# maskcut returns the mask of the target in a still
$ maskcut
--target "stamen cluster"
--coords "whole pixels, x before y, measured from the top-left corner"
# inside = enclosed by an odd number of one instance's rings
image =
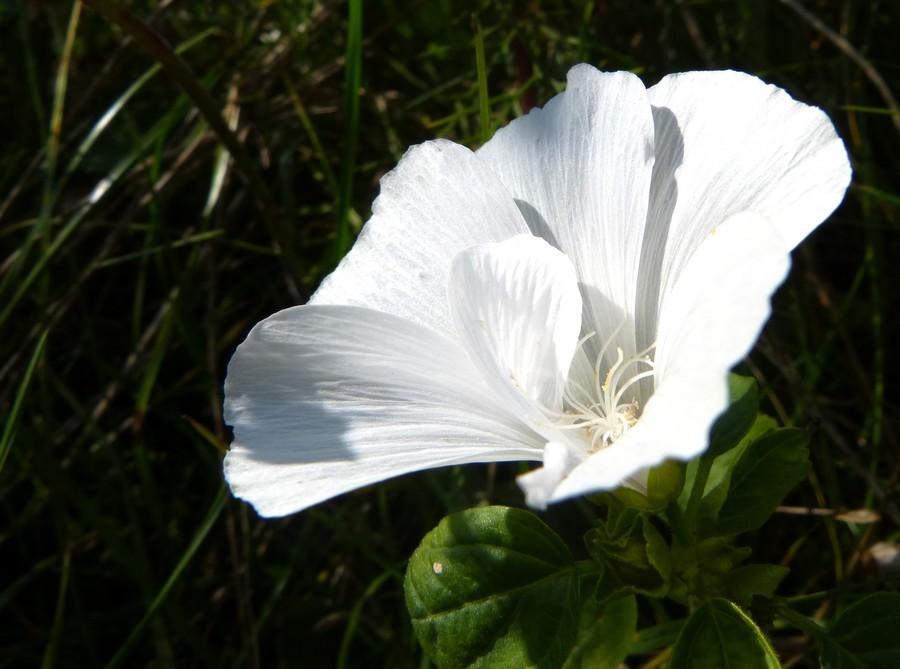
[[[592,453],[607,447],[624,435],[638,421],[641,411],[640,400],[633,394],[629,400],[624,400],[629,389],[643,379],[652,377],[654,373],[654,362],[648,354],[655,348],[655,344],[626,358],[622,349],[617,347],[616,361],[609,367],[601,382],[601,371],[606,353],[613,341],[611,337],[600,350],[593,367],[593,387],[585,388],[571,373],[563,393],[564,411],[556,414],[560,423],[556,427],[560,429],[578,429],[586,431]],[[591,332],[579,341],[579,350],[595,333]],[[639,372],[641,366],[650,367]]]

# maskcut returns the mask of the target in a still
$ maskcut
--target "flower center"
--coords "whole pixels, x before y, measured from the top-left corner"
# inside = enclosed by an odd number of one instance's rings
[[[641,413],[640,403],[635,393],[628,390],[642,379],[652,377],[654,373],[654,362],[648,354],[655,348],[655,344],[626,358],[621,348],[617,348],[616,361],[600,376],[605,355],[611,343],[612,337],[601,349],[593,366],[592,383],[586,388],[571,373],[563,394],[563,412],[554,412],[558,429],[575,429],[584,431],[588,439],[592,453],[611,445],[637,423]],[[579,341],[578,348],[583,349],[584,343],[596,333],[591,332]]]

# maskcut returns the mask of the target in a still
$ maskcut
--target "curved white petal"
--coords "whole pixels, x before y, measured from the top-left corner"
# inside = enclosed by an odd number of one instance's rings
[[[557,442],[548,442],[544,449],[543,466],[517,477],[517,483],[524,492],[527,505],[539,509],[544,509],[551,500],[561,481],[580,463],[584,461],[586,455],[575,451],[568,445]]]
[[[225,386],[225,419],[234,429],[234,441],[225,461],[225,475],[235,495],[252,503],[262,516],[276,516],[298,511],[347,491],[405,473],[440,466],[473,462],[541,459],[544,440],[526,428],[489,391],[460,346],[427,329],[386,313],[352,306],[301,306],[281,311],[258,324],[232,357]]]
[[[446,300],[447,275],[451,259],[459,250],[474,244],[499,241],[529,230],[503,184],[479,163],[468,148],[443,140],[438,140],[411,147],[395,169],[381,178],[381,191],[373,206],[373,214],[351,250],[333,273],[328,276],[310,300],[310,304],[344,304],[362,306],[397,315],[430,328],[450,338],[454,338]]]
[[[585,331],[597,330],[598,336],[587,342],[588,353],[594,352],[634,310],[638,266],[646,219],[654,152],[654,128],[646,90],[638,78],[627,72],[601,73],[589,65],[577,65],[569,71],[566,91],[552,99],[543,109],[536,109],[500,130],[476,155],[500,178],[519,205],[534,234],[542,236],[569,256],[576,266],[585,301]],[[616,343],[629,354],[634,352],[633,327],[620,328]]]
[[[461,252],[453,259],[448,292],[451,311],[460,339],[487,383],[512,410],[536,430],[551,438],[556,434],[545,413],[562,409],[562,395],[580,331],[582,306],[574,266],[565,255],[540,238],[529,235],[520,235],[504,242],[475,246]]]
[[[693,252],[712,230],[737,212],[754,211],[766,217],[792,249],[833,211],[843,198],[852,173],[845,148],[828,117],[819,109],[794,101],[785,91],[744,73],[723,71],[719,72],[691,72],[668,76],[647,91],[654,109],[656,161],[653,178],[647,240],[642,267],[640,289],[643,294],[652,296],[660,285],[659,299],[661,304]]]
[[[709,429],[728,403],[727,372],[751,349],[770,313],[770,297],[785,278],[790,265],[789,249],[777,230],[764,218],[754,213],[741,213],[726,221],[703,241],[685,268],[663,306],[656,357],[657,387],[636,425],[610,447],[595,454],[571,472],[556,490],[551,501],[613,487],[634,473],[670,458],[689,459],[703,452],[708,444]]]
[[[734,216],[708,234],[688,263],[665,302],[661,314],[656,353],[657,388],[647,407],[647,413],[664,410],[650,407],[656,402],[662,406],[673,406],[672,400],[690,393],[692,400],[676,412],[667,409],[672,421],[678,415],[679,425],[670,424],[680,438],[673,440],[667,455],[683,458],[693,457],[704,450],[712,422],[727,405],[727,372],[752,348],[771,312],[770,298],[785,278],[790,267],[790,249],[777,229],[761,215],[746,212]]]

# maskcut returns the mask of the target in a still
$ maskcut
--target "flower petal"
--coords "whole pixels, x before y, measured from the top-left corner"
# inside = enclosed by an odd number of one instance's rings
[[[584,455],[573,451],[570,446],[557,442],[548,442],[544,448],[543,466],[521,475],[517,479],[518,484],[525,494],[527,505],[539,509],[545,509],[563,478],[571,472],[580,462],[584,461]]]
[[[536,109],[500,130],[476,155],[500,178],[519,205],[534,234],[544,238],[569,256],[576,266],[585,300],[585,331],[597,330],[599,336],[587,342],[588,352],[593,354],[634,311],[638,265],[647,212],[653,160],[654,127],[646,91],[639,79],[628,72],[601,73],[589,65],[577,65],[569,71],[566,91],[552,99],[543,109]],[[629,355],[634,352],[633,328],[621,328],[615,342]]]
[[[235,440],[225,460],[226,477],[235,495],[251,502],[262,516],[276,516],[298,511],[347,491],[413,471],[459,463],[541,459],[545,440],[528,430],[493,397],[460,346],[427,329],[386,313],[352,306],[302,306],[281,311],[258,324],[232,357],[226,381],[225,420],[234,427]]]
[[[705,450],[709,427],[728,404],[727,373],[752,348],[771,313],[770,297],[785,279],[790,267],[790,249],[774,226],[756,212],[746,212],[732,217],[708,235],[688,262],[662,309],[656,353],[657,388],[647,407],[649,413],[654,402],[667,407],[669,432],[679,435],[663,454],[686,459]],[[673,412],[676,403],[684,406]]]
[[[448,293],[453,318],[463,344],[487,383],[512,410],[536,430],[549,438],[557,435],[546,415],[546,411],[561,411],[562,395],[580,331],[582,305],[574,268],[566,256],[543,240],[530,235],[520,235],[504,242],[475,246],[459,253],[453,260]]]
[[[770,313],[770,297],[785,278],[790,265],[789,249],[777,230],[764,218],[754,213],[743,213],[730,218],[704,240],[692,257],[664,304],[655,359],[657,386],[636,425],[611,446],[591,456],[562,482],[552,497],[553,501],[612,487],[643,469],[656,465],[668,458],[689,459],[706,450],[710,427],[728,404],[727,373],[753,346]]]
[[[725,71],[721,72],[691,72],[667,76],[648,91],[653,108],[656,131],[656,154],[647,238],[640,279],[642,294],[653,297],[660,285],[659,304],[663,302],[692,253],[711,231],[737,212],[756,211],[768,219],[792,249],[833,211],[843,198],[851,175],[846,149],[822,110],[794,101],[785,91],[744,73]],[[652,313],[646,325],[652,332],[657,314]],[[648,300],[648,305],[655,311],[657,300]]]
[[[380,194],[373,205],[373,214],[351,250],[333,273],[327,277],[309,304],[343,304],[363,306],[397,315],[426,326],[450,338],[454,338],[446,300],[447,275],[451,259],[459,250],[474,244],[503,240],[529,230],[512,199],[498,180],[476,160],[468,148],[439,139],[410,148],[395,169],[382,177]]]

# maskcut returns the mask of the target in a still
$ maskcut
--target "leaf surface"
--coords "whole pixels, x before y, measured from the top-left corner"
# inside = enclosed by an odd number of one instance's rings
[[[900,667],[900,593],[879,592],[868,596],[846,609],[833,625],[827,638],[823,642],[820,654],[820,661],[823,669],[875,669]]]
[[[768,641],[753,621],[736,606],[725,599],[715,598],[703,603],[695,610],[682,629],[674,646],[669,669],[780,669],[780,664]]]
[[[560,667],[575,645],[579,624],[580,587],[573,560],[563,541],[534,514],[523,510],[495,506],[476,508],[450,515],[425,537],[411,558],[405,581],[406,598],[415,631],[423,647],[438,666],[449,669],[465,667]]]

